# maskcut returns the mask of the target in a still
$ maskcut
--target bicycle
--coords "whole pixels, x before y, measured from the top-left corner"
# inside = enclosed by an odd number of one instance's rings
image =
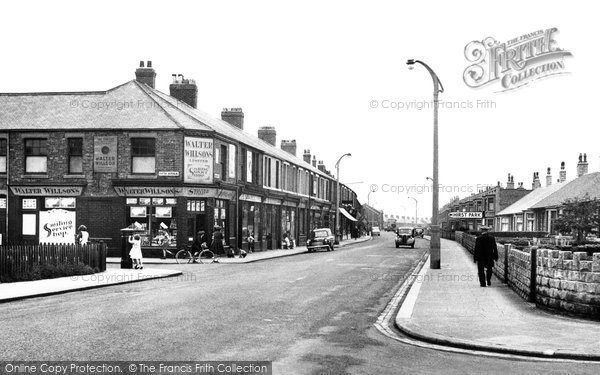
[[[212,251],[207,248],[203,250],[196,254],[192,254],[189,246],[185,248],[180,250],[179,250],[175,256],[176,262],[180,264],[183,264],[192,262],[196,262],[204,264],[210,264],[216,262],[218,262]]]

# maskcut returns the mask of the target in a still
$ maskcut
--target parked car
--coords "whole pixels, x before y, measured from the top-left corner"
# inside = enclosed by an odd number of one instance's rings
[[[413,235],[413,229],[409,227],[401,227],[397,229],[396,233],[397,235],[395,241],[396,248],[399,248],[401,246],[409,246],[413,249],[415,244],[415,239]]]
[[[325,249],[328,251],[333,251],[335,239],[330,229],[328,228],[320,228],[312,230],[312,231],[306,245],[309,252],[315,251],[318,249]]]
[[[371,232],[371,236],[380,236],[381,234],[380,228],[376,226],[374,226],[373,228],[372,226]]]

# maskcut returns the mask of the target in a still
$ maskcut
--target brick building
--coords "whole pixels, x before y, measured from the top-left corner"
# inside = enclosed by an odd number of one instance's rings
[[[223,227],[228,245],[237,248],[244,246],[248,233],[254,233],[258,250],[278,248],[286,232],[299,243],[304,242],[311,229],[324,226],[334,228],[335,180],[323,166],[318,166],[308,150],[308,161],[296,157],[295,141],[282,141],[282,148],[277,148],[275,128],[261,128],[258,138],[243,131],[244,114],[240,108],[224,109],[219,120],[197,109],[197,89],[195,81],[174,74],[169,95],[154,89],[156,73],[150,62],[141,64],[136,71],[136,79],[107,91],[88,92],[0,94],[0,233],[7,242],[72,242],[76,227],[85,223],[92,238],[106,238],[112,252],[120,247],[120,229],[134,224],[146,231],[141,240],[146,254],[158,254],[160,231],[171,233],[173,249],[182,246],[201,229],[209,231],[216,225]],[[342,200],[360,206],[353,191],[342,184]]]

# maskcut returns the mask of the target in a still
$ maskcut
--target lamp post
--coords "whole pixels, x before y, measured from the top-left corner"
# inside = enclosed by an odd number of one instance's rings
[[[339,174],[339,165],[342,159],[347,156],[351,156],[351,154],[350,153],[346,153],[339,158],[335,165],[336,171],[336,203],[335,230],[336,230],[335,237],[335,243],[339,245],[339,239],[338,234],[340,230],[339,208],[340,202],[340,197]]]
[[[415,64],[421,64],[430,74],[433,81],[434,115],[433,148],[433,177],[432,208],[431,230],[430,251],[430,269],[440,269],[441,262],[440,257],[440,230],[438,222],[439,198],[439,190],[438,171],[439,167],[438,160],[438,94],[445,91],[439,78],[433,70],[425,63],[419,60],[410,59],[406,61],[409,69],[413,69]]]
[[[409,196],[408,199],[413,199],[415,202],[415,225],[417,225],[418,221],[418,200],[416,198],[412,197]]]

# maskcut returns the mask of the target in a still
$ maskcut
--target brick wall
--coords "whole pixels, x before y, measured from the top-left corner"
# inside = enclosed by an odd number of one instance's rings
[[[537,288],[536,302],[541,305],[567,312],[596,318],[600,318],[600,253],[596,253],[590,256],[583,252],[576,252],[541,249],[538,251],[537,266],[537,276],[536,280]]]

